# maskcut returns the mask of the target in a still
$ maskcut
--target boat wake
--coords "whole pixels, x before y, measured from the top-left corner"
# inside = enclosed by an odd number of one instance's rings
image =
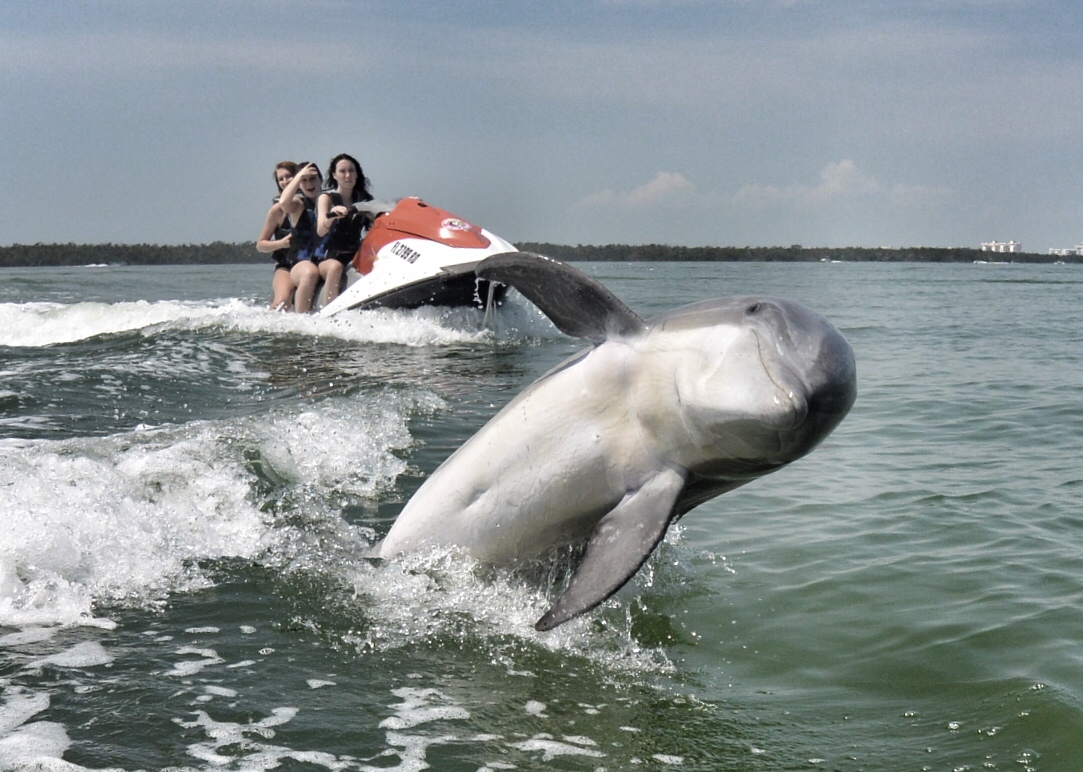
[[[192,302],[171,300],[60,304],[54,302],[10,303],[0,304],[0,347],[44,347],[91,340],[105,336],[135,332],[150,335],[166,330],[195,331],[208,330],[254,334],[324,336],[360,343],[382,343],[415,346],[437,346],[492,339],[501,340],[528,337],[554,337],[554,327],[533,307],[514,292],[486,326],[484,312],[473,308],[424,307],[411,310],[378,309],[341,314],[331,318],[278,312],[234,299]]]

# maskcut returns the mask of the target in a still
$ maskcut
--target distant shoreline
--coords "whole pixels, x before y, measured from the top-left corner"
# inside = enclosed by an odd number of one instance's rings
[[[536,252],[570,262],[618,261],[789,262],[907,262],[952,263],[993,262],[1083,264],[1083,255],[1064,256],[1035,253],[997,253],[968,248],[923,247],[881,248],[852,247],[840,248],[791,246],[787,247],[687,247],[663,245],[562,245],[546,243],[522,242],[516,245],[524,251]],[[54,244],[14,245],[0,248],[0,267],[27,267],[113,265],[271,264],[270,256],[258,253],[250,242],[240,243],[215,242],[201,245],[99,244],[90,245]]]

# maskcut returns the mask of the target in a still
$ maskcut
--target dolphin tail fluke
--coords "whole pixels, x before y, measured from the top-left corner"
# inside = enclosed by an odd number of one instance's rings
[[[609,337],[632,335],[642,332],[645,327],[644,321],[600,283],[574,268],[555,259],[532,253],[510,252],[492,256],[480,262],[475,269],[478,277],[512,286],[538,307],[560,331],[570,336],[583,338],[599,343]]]
[[[664,536],[685,482],[684,476],[672,469],[666,469],[641,488],[625,497],[620,504],[599,521],[589,542],[583,560],[576,570],[566,591],[534,626],[539,631],[548,631],[571,619],[592,609],[617,592],[638,570]]]

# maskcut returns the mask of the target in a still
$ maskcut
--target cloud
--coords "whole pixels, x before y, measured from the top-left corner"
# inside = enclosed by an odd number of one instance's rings
[[[560,238],[585,243],[776,244],[804,243],[824,246],[938,243],[960,243],[943,233],[955,225],[945,213],[958,212],[959,196],[949,188],[890,181],[861,167],[852,157],[823,164],[812,183],[795,182],[779,185],[756,183],[713,189],[704,189],[677,171],[659,172],[646,183],[625,189],[609,188],[582,198],[561,220],[571,234]]]
[[[612,189],[606,189],[598,193],[589,195],[580,200],[579,205],[598,208],[618,207],[623,208],[649,208],[676,205],[687,201],[696,194],[696,186],[679,172],[658,172],[654,179],[629,191],[616,191]]]
[[[820,182],[813,186],[792,184],[782,188],[770,185],[752,184],[742,187],[731,199],[736,208],[758,210],[781,207],[816,208],[841,200],[867,197],[882,193],[883,187],[875,178],[859,169],[853,160],[845,159],[841,161],[829,163],[820,170]]]
[[[838,207],[862,204],[886,206],[895,209],[905,209],[934,200],[943,200],[951,194],[946,188],[899,183],[887,184],[860,168],[854,160],[848,158],[828,163],[820,169],[818,183],[811,185],[795,183],[781,187],[768,184],[750,183],[731,194],[720,191],[703,192],[685,176],[677,172],[658,172],[652,180],[629,190],[606,189],[583,197],[577,205],[599,209],[641,209],[679,206],[713,210],[727,210],[731,215],[744,212],[787,211],[816,212]]]
[[[875,177],[859,168],[852,158],[826,164],[820,171],[818,184],[814,185],[793,184],[783,187],[759,184],[746,185],[733,195],[730,202],[735,210],[765,211],[771,209],[788,209],[806,211],[821,210],[841,205],[851,205],[861,203],[881,203],[896,209],[903,209],[947,198],[951,193],[945,188],[897,183],[892,185],[883,184]]]

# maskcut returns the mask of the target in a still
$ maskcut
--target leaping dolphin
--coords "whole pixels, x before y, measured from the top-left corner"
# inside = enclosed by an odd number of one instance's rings
[[[766,297],[734,297],[690,303],[646,323],[601,284],[569,266],[545,256],[516,252],[489,257],[478,265],[477,276],[511,285],[541,309],[563,333],[588,339],[593,345],[562,363],[525,389],[454,453],[418,488],[374,553],[383,558],[430,546],[456,546],[483,563],[506,564],[542,555],[552,548],[590,540],[565,592],[536,624],[537,631],[549,630],[597,606],[622,587],[641,568],[671,523],[698,505],[804,456],[838,425],[856,400],[856,368],[852,348],[831,324],[799,303]]]

